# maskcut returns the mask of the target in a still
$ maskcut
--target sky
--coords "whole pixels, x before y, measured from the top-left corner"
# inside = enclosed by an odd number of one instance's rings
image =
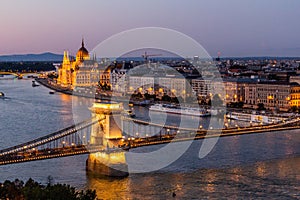
[[[300,15],[300,0],[294,0],[86,0],[82,1],[66,0],[1,0],[0,13],[0,55],[37,53],[50,52],[62,54],[64,50],[69,50],[74,55],[81,45],[81,38],[84,37],[87,49],[91,50],[100,43],[113,35],[133,28],[152,27],[161,27],[175,30],[187,35],[195,40],[204,47],[211,56],[217,56],[217,52],[221,52],[221,56],[236,56],[240,57],[249,56],[300,56],[300,27],[299,23]]]

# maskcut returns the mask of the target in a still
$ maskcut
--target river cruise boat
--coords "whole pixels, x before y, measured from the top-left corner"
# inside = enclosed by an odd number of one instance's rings
[[[167,113],[185,115],[202,117],[210,116],[212,114],[206,110],[208,109],[202,108],[184,107],[179,107],[174,105],[162,104],[156,104],[149,107],[150,112],[151,111],[159,112],[163,112]]]
[[[270,116],[258,114],[241,113],[235,112],[230,112],[226,114],[226,118],[229,119],[233,120],[244,121],[252,123],[252,122],[256,123],[260,123],[269,124],[278,123],[285,120],[285,118],[284,117],[280,117]]]

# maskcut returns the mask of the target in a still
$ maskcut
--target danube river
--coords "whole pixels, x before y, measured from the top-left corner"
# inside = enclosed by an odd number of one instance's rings
[[[135,174],[123,179],[115,179],[102,177],[93,177],[86,174],[85,167],[86,155],[31,162],[4,166],[0,166],[0,181],[17,179],[26,180],[32,178],[46,185],[49,174],[57,182],[69,184],[79,189],[96,189],[98,198],[103,199],[171,199],[174,192],[177,199],[218,199],[222,198],[235,199],[255,199],[259,198],[274,199],[300,199],[300,130],[268,133],[220,138],[210,153],[201,160],[198,155],[203,141],[194,141],[186,152],[177,160],[173,164],[155,172]],[[86,100],[57,93],[50,95],[48,89],[42,86],[38,87],[31,87],[31,80],[0,80],[0,91],[5,93],[7,98],[0,100],[0,149],[16,145],[42,136],[69,126],[81,118],[88,117],[88,113],[80,112],[80,107]],[[138,149],[132,151],[136,153],[150,152],[158,149],[162,146],[149,146]],[[136,108],[137,115],[145,112],[144,108]],[[148,163],[140,163],[141,167]]]

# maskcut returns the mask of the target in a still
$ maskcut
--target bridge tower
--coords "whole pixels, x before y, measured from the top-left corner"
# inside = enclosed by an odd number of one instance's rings
[[[94,103],[91,109],[93,117],[96,117],[100,122],[92,127],[91,137],[90,144],[91,146],[95,145],[99,146],[99,145],[103,146],[103,151],[98,152],[89,154],[86,164],[86,170],[95,174],[121,177],[128,176],[128,167],[126,163],[125,154],[123,150],[118,148],[119,141],[121,141],[122,137],[122,131],[119,127],[121,124],[121,113],[123,110],[122,104],[109,102],[110,103],[103,102],[99,103]]]

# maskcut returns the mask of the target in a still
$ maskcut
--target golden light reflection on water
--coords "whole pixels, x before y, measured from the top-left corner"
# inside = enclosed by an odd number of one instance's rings
[[[71,103],[70,105],[71,99],[72,97],[69,95],[63,94],[59,94],[59,97],[61,102],[60,105],[61,103],[60,111],[58,111],[62,114],[58,115],[58,116],[61,120],[64,125],[64,127],[70,126],[71,124],[70,125],[70,120],[72,120],[72,114],[70,113],[70,109]]]
[[[61,101],[67,103],[71,102],[71,98],[72,98],[70,95],[62,94],[60,96]]]
[[[293,177],[296,178],[298,180],[300,180],[300,158],[292,158],[290,159],[282,160],[277,163],[277,169],[278,169],[276,177],[277,175],[280,178],[285,178],[289,176],[294,173],[295,176]]]
[[[290,178],[298,180],[300,180],[300,157],[295,157],[297,158],[288,158],[280,160],[271,161],[267,162],[260,162],[255,164],[255,175],[261,177],[271,177],[269,176],[275,177],[279,179],[286,179]]]
[[[257,164],[256,171],[257,175],[261,177],[265,177],[266,173],[266,167],[264,163],[260,162],[258,163]]]
[[[213,193],[211,192],[215,192],[215,182],[214,184],[216,174],[210,174],[212,173],[208,174],[207,179],[206,178],[207,183],[204,187],[204,189],[208,192]]]
[[[291,155],[294,154],[294,149],[289,145],[285,145],[285,152],[287,155]],[[298,138],[293,137],[293,136],[288,134],[284,134],[283,136],[286,140],[287,138],[287,141],[291,141],[296,139]],[[300,144],[300,141],[298,141],[299,142]]]
[[[172,194],[176,193],[176,199],[189,199],[197,197],[199,199],[209,197],[214,197],[236,199],[240,197],[247,197],[248,193],[260,195],[266,197],[274,193],[274,187],[276,187],[276,194],[281,194],[281,192],[290,192],[291,195],[300,190],[299,184],[300,176],[300,157],[290,158],[265,162],[259,162],[253,165],[237,167],[225,169],[200,169],[195,171],[180,173],[176,173],[132,174],[128,177],[123,179],[101,178],[88,176],[88,188],[97,190],[98,199],[173,199]],[[263,184],[263,190],[261,187]]]
[[[177,198],[179,198],[185,194],[189,192],[189,188],[183,187],[185,181],[182,176],[182,174],[168,174],[156,175],[152,176],[151,174],[135,174],[125,178],[120,178],[120,179],[104,177],[95,177],[88,174],[88,179],[87,188],[94,190],[96,190],[97,196],[100,199],[151,199],[164,198],[172,197],[172,194],[175,193]]]
[[[230,179],[234,181],[239,182],[241,178],[241,169],[239,168],[233,168],[231,171],[232,175],[231,173],[230,176],[231,174]]]
[[[127,198],[130,193],[127,191],[130,190],[130,181],[129,177],[120,179],[104,177],[96,177],[89,175],[88,176],[87,188],[94,190],[96,190],[97,197],[100,199],[124,199],[125,195]]]

